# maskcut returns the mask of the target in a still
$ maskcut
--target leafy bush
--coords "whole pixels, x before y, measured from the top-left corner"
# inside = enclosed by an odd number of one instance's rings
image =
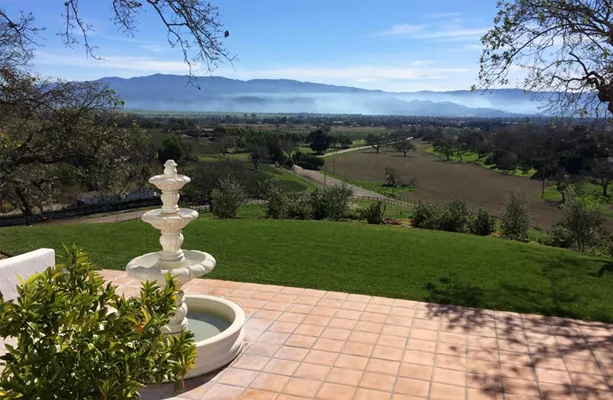
[[[104,284],[85,254],[74,247],[68,251],[67,263],[57,265],[31,277],[18,288],[19,301],[0,302],[0,337],[16,337],[17,347],[7,345],[8,354],[2,357],[5,367],[0,377],[0,393],[4,399],[97,399],[119,400],[139,398],[138,390],[148,384],[168,380],[178,384],[193,364],[196,356],[192,333],[187,330],[176,336],[166,336],[160,330],[174,315],[176,291],[174,280],[169,276],[163,289],[151,283],[142,284],[140,296],[127,299],[116,294],[114,286]]]
[[[601,215],[598,207],[591,206],[574,194],[570,193],[561,207],[562,212],[560,218],[554,222],[551,238],[553,245],[560,247],[570,247],[575,248],[580,251],[584,251],[598,244],[603,233],[603,229],[604,219]]]
[[[437,229],[445,231],[456,232],[466,232],[471,213],[464,202],[459,200],[453,200],[444,206],[439,214],[437,222]]]
[[[317,220],[324,219],[334,219],[336,220],[348,217],[350,209],[349,205],[352,194],[353,194],[351,188],[343,183],[324,190],[317,190],[310,194],[310,202],[313,212],[313,218]]]
[[[492,234],[495,230],[496,221],[494,217],[490,216],[485,210],[479,209],[478,213],[473,217],[469,224],[469,230],[471,234],[483,236],[488,236]]]
[[[315,156],[310,154],[298,153],[295,160],[296,164],[305,169],[315,170],[319,170],[324,166],[325,162],[323,158]]]
[[[278,189],[271,192],[268,198],[267,211],[267,217],[275,219],[298,219],[303,220],[312,218],[313,211],[308,197],[292,192],[288,192]]]
[[[225,219],[235,218],[238,210],[241,205],[245,203],[246,199],[246,195],[242,186],[239,181],[229,176],[219,181],[219,188],[215,189],[211,192],[211,212],[217,217]]]
[[[438,220],[440,213],[439,207],[433,204],[422,203],[420,202],[413,210],[412,222],[412,226],[419,228],[430,229],[438,229]]]
[[[384,223],[386,207],[387,207],[386,203],[382,201],[377,201],[377,202],[370,204],[367,208],[359,210],[359,214],[361,219],[365,219],[369,224],[382,224]]]
[[[487,166],[494,165],[494,160],[492,155],[488,155],[490,156],[486,157],[483,163]]]
[[[527,239],[530,221],[528,207],[525,199],[525,195],[520,196],[516,194],[511,194],[507,199],[502,213],[501,224],[502,236],[509,239],[523,240]]]

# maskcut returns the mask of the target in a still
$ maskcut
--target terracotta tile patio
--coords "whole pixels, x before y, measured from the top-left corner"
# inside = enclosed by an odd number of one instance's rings
[[[228,367],[208,376],[187,380],[185,389],[176,394],[168,384],[143,391],[143,399],[210,399],[295,400],[303,398],[329,400],[412,400],[423,399],[458,400],[497,399],[513,400],[536,399],[613,399],[613,325],[531,315],[459,307],[327,291],[204,279],[192,281],[185,288],[187,293],[213,294],[240,304],[248,318],[245,326],[246,342],[242,354]],[[121,292],[132,294],[138,290],[138,284],[117,271],[104,271],[103,276],[117,284]]]

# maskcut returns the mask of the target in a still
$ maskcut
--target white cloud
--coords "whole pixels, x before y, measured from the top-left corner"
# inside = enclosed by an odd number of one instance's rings
[[[423,30],[429,26],[427,25],[421,25],[403,24],[401,25],[396,25],[389,29],[381,32],[377,33],[377,35],[384,36],[408,36],[425,31]]]

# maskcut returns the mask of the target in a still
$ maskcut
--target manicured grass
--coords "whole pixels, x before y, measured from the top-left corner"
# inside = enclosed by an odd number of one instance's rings
[[[613,277],[610,259],[584,255],[568,251],[492,238],[388,226],[377,226],[354,222],[298,221],[256,219],[232,220],[198,219],[186,228],[184,248],[204,250],[214,255],[218,262],[216,269],[208,276],[212,278],[295,286],[480,307],[609,321],[613,321]],[[0,228],[0,251],[12,255],[43,247],[62,248],[62,243],[76,244],[89,252],[91,258],[99,267],[121,270],[132,257],[159,249],[157,231],[139,220],[112,224]]]
[[[613,207],[612,205],[613,199],[610,197],[602,197],[602,189],[600,186],[589,183],[585,183],[582,185],[584,201],[593,206],[598,206],[602,215],[609,217],[613,217]],[[546,187],[543,199],[546,201],[557,204],[562,203],[562,194],[557,190],[556,185],[551,185]]]
[[[198,154],[198,161],[200,162],[221,161],[227,159],[234,159],[244,161],[249,161],[249,153],[230,153],[223,157],[221,154]]]
[[[496,168],[492,165],[485,165],[484,162],[486,157],[479,158],[477,154],[471,152],[463,155],[462,160],[456,155],[452,155],[449,161],[462,162],[469,163],[473,163],[489,169],[506,175],[510,175],[531,178],[537,170],[532,169],[525,171],[518,169],[513,171],[501,170]],[[443,159],[447,158],[443,155],[435,152],[432,146],[428,146],[425,151],[427,152]]]

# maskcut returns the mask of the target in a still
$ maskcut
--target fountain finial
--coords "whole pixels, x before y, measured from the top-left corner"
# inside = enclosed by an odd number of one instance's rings
[[[174,160],[170,159],[165,162],[164,167],[164,176],[168,178],[173,178],[177,177],[177,168],[176,168],[178,164],[174,161]]]

